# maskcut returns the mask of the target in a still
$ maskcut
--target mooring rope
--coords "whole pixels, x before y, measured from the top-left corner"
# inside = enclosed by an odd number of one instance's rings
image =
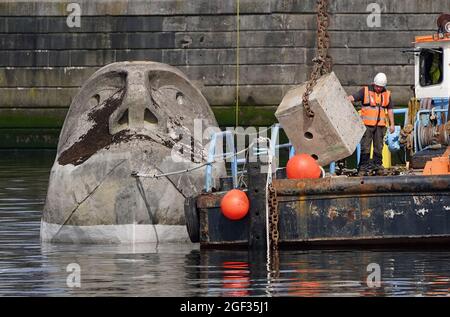
[[[159,174],[142,173],[136,172],[132,172],[131,176],[135,177],[146,178],[157,178],[187,173],[191,172],[195,170],[200,169],[206,166],[225,161],[246,152],[250,150],[254,144],[271,139],[260,137],[262,138],[257,138],[252,141],[247,148],[227,156],[223,157],[220,159],[216,159],[211,162],[206,162],[198,166],[186,169],[170,172]],[[269,146],[268,152],[270,153],[270,141]]]
[[[266,201],[265,205],[266,209],[266,239],[267,249],[266,253],[267,259],[267,269],[268,273],[270,272],[271,258],[271,246],[270,223],[269,216],[270,218],[269,212],[270,214],[269,205],[269,186],[272,182],[272,170],[273,154],[271,146],[271,140],[267,138],[265,138],[268,144],[268,166],[266,184],[265,189]]]
[[[257,131],[256,133],[242,133],[234,131],[233,132],[234,135],[241,135],[250,136],[259,135],[268,131],[272,129],[273,129],[273,127],[277,124],[274,124],[270,126],[271,127],[265,128],[265,129],[261,131]]]

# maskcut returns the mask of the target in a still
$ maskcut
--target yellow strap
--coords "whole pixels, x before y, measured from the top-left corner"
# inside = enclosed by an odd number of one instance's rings
[[[235,126],[237,127],[239,124],[239,81],[240,73],[239,75],[240,61],[239,51],[240,45],[240,0],[237,0],[237,15],[236,19],[237,31],[236,55],[236,94],[235,115]]]

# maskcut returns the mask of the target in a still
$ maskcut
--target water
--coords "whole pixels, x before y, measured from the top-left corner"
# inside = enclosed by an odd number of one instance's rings
[[[53,151],[30,151],[10,152],[0,151],[0,296],[232,296],[435,296],[448,296],[450,289],[450,250],[432,251],[423,250],[407,251],[398,250],[378,251],[354,250],[282,251],[279,256],[279,270],[268,273],[263,256],[242,251],[200,251],[198,246],[184,245],[89,246],[41,244],[39,240],[40,218],[45,198],[49,173],[55,155]],[[372,262],[380,266],[381,279],[379,287],[369,288],[366,279],[372,271],[367,268]],[[78,264],[81,271],[80,288],[69,288],[67,281],[73,282],[67,268],[72,263]]]

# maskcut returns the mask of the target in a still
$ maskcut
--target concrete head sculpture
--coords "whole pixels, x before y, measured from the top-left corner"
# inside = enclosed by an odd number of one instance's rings
[[[42,218],[41,237],[42,241],[104,243],[173,241],[188,240],[185,227],[183,206],[185,197],[198,194],[203,187],[204,168],[188,173],[156,178],[136,178],[131,175],[133,171],[160,174],[196,166],[205,161],[205,148],[202,144],[202,136],[195,137],[194,125],[202,135],[204,128],[217,127],[217,123],[205,98],[179,70],[164,64],[149,62],[122,62],[108,65],[99,70],[88,79],[72,102],[61,133],[55,161],[52,168],[47,196]],[[180,153],[180,148],[184,159],[174,159],[174,153]],[[216,170],[218,176],[225,172],[222,164]]]

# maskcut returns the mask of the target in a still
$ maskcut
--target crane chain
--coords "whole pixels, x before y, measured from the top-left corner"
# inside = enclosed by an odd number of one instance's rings
[[[279,213],[277,196],[276,191],[271,182],[268,186],[268,194],[269,216],[269,221],[270,241],[272,250],[278,250],[279,232],[278,228],[279,218]]]
[[[309,102],[309,97],[317,83],[317,80],[322,76],[332,71],[332,58],[329,54],[330,40],[328,32],[329,23],[328,6],[328,0],[317,0],[317,52],[316,57],[312,60],[314,64],[310,77],[310,79],[307,84],[305,92],[302,99],[304,109],[305,109],[307,116],[311,118],[314,117],[314,113],[311,108]]]
[[[268,186],[268,196],[269,214],[269,218],[270,250],[271,248],[270,257],[270,267],[272,274],[274,274],[273,278],[278,278],[280,270],[279,265],[280,261],[279,260],[278,246],[279,238],[278,222],[279,224],[279,213],[277,196],[276,191],[271,182]]]

